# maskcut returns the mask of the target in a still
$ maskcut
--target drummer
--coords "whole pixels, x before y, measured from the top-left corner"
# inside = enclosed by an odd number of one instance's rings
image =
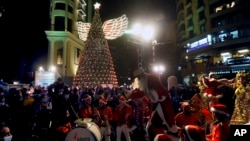
[[[93,118],[93,111],[92,102],[92,98],[89,94],[85,94],[82,98],[81,100],[82,102],[82,107],[80,107],[80,109],[78,111],[79,118],[83,118],[81,119],[88,118]]]
[[[111,136],[111,128],[110,121],[111,121],[113,116],[112,113],[112,109],[111,107],[107,105],[107,101],[105,97],[104,96],[100,96],[99,100],[99,104],[97,108],[98,113],[99,115],[99,119],[96,124],[100,127],[102,138],[104,138],[104,141],[111,141],[110,134]]]

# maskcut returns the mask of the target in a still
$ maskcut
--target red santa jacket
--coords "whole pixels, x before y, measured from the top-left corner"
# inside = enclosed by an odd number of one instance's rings
[[[207,137],[207,141],[228,141],[228,139],[230,136],[230,127],[228,123],[224,122],[221,122],[213,124],[211,131],[212,132],[208,135],[207,135],[206,139]]]
[[[130,122],[129,122],[133,115],[132,107],[130,105],[126,104],[126,105],[122,107],[121,105],[117,105],[114,110],[113,113],[113,121],[115,121],[118,125],[127,124],[129,126],[130,126]]]

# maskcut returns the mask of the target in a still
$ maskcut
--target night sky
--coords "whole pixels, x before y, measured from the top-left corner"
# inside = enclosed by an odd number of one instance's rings
[[[4,11],[0,19],[0,35],[1,33],[0,45],[2,50],[0,57],[1,61],[0,78],[7,82],[11,82],[18,79],[26,79],[27,72],[36,70],[39,65],[47,63],[47,56],[48,42],[44,31],[48,29],[49,5],[50,0],[40,0],[42,1],[27,0],[23,1],[19,0],[0,0],[0,6],[4,7]],[[157,22],[159,24],[172,21],[176,18],[175,13],[175,0],[101,0],[97,1],[102,4],[100,12],[103,23],[106,20],[119,17],[123,14],[127,15],[130,24],[134,21],[141,20],[145,20]],[[115,56],[124,56],[121,54],[129,55],[123,52],[130,50],[127,46],[125,37],[113,41],[109,41],[111,50],[114,50]],[[116,50],[117,46],[125,49],[121,51]],[[131,55],[136,54],[136,52],[130,53]],[[128,65],[126,67],[132,68]],[[124,73],[120,75],[126,75]],[[131,62],[132,60],[127,61]]]

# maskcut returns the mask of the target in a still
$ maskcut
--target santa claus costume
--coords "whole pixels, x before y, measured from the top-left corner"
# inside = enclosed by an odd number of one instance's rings
[[[215,104],[211,107],[210,111],[214,113],[214,117],[216,120],[212,125],[211,129],[211,133],[210,134],[206,136],[206,140],[209,141],[228,141],[230,136],[230,128],[228,118],[229,117],[228,110],[226,106],[222,104]]]
[[[183,127],[182,130],[182,138],[181,138],[182,140],[180,141],[206,141],[206,138],[205,131],[202,127],[195,125],[187,125]]]
[[[139,89],[144,92],[145,95],[151,100],[152,104],[152,113],[146,127],[146,130],[150,140],[152,141],[157,134],[164,134],[166,133],[166,129],[167,127],[167,132],[172,133],[177,133],[178,132],[177,127],[175,124],[174,117],[174,115],[175,117],[173,104],[169,93],[167,89],[162,83],[159,78],[157,74],[144,73],[143,69],[141,68],[140,68],[134,72],[134,76],[138,78]]]

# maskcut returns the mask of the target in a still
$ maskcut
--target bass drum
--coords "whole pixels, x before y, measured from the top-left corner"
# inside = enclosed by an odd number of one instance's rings
[[[83,141],[101,141],[102,138],[99,126],[94,123],[95,122],[88,122],[90,123],[86,123],[87,127],[77,127],[71,130],[67,135],[65,139],[65,141],[72,141],[76,140]]]

